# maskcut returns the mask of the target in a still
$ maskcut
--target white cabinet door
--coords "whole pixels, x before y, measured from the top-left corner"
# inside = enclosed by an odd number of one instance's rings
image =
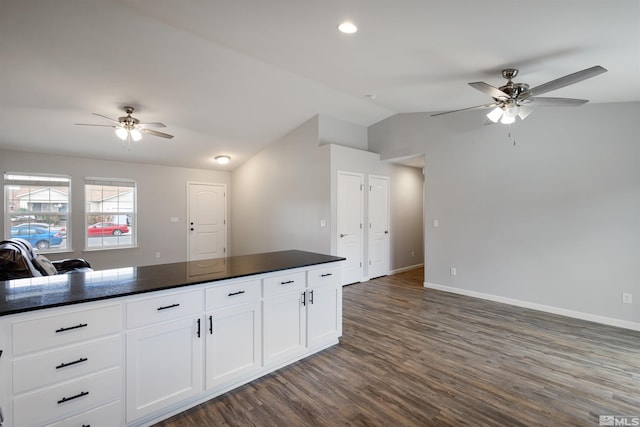
[[[163,409],[169,405],[199,394],[202,390],[202,352],[204,328],[200,318],[190,317],[136,330],[126,334],[126,367],[126,403],[127,422],[137,419]]]
[[[325,344],[337,339],[341,334],[341,313],[339,309],[341,305],[341,287],[322,287],[307,290],[307,346],[310,348]]]
[[[302,301],[306,292],[302,291],[280,295],[270,298],[266,298],[263,302],[263,316],[264,336],[263,349],[265,366],[291,359],[306,349],[306,311]]]
[[[208,313],[206,317],[207,326],[206,335],[206,387],[209,389],[231,383],[258,371],[261,367],[261,335],[262,329],[260,300]]]

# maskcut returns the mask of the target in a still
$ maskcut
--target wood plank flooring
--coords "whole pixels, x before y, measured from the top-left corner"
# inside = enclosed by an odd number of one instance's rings
[[[218,426],[599,426],[599,415],[640,416],[640,333],[453,294],[422,288],[423,272],[419,269],[344,287],[343,335],[340,344],[162,422],[155,427]]]

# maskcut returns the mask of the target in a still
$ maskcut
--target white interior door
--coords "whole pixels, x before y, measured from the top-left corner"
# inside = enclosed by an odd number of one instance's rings
[[[339,171],[337,179],[337,255],[345,257],[346,261],[342,265],[342,285],[359,282],[363,279],[363,231],[362,227],[363,221],[363,175],[361,174]]]
[[[369,229],[369,277],[373,278],[387,275],[389,271],[390,237],[389,235],[390,221],[389,192],[390,178],[370,175],[369,178],[369,200],[368,207]]]
[[[189,208],[188,233],[189,259],[190,261],[225,257],[226,249],[226,186],[222,184],[212,184],[188,183],[188,204]]]

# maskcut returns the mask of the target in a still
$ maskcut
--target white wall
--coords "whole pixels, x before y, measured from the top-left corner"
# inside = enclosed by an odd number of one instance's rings
[[[87,259],[95,269],[115,268],[133,265],[139,266],[182,261],[187,260],[187,226],[186,181],[207,182],[229,184],[231,175],[226,172],[97,160],[12,151],[0,149],[0,172],[45,173],[70,175],[72,180],[72,226],[71,233],[73,251],[60,254],[47,254],[48,259],[57,259],[79,257]],[[83,181],[85,176],[132,179],[137,182],[138,248],[112,250],[84,251],[84,192]],[[169,222],[171,217],[180,218],[178,223]],[[0,219],[4,225],[4,208],[0,213]],[[161,258],[155,258],[156,252],[160,252]]]
[[[231,215],[234,223],[231,229],[231,254],[236,255],[292,249],[297,249],[325,253],[330,252],[330,206],[329,153],[328,146],[319,147],[317,115],[303,124],[247,161],[233,172],[232,179]],[[328,223],[326,227],[319,226],[322,219]]]
[[[473,111],[432,118],[425,114],[399,114],[373,126],[369,129],[369,148],[386,158],[426,152],[425,196],[426,282],[446,289],[552,309],[563,313],[633,328],[640,327],[640,142],[640,103],[586,105],[578,108],[537,109],[509,135],[507,127],[499,125],[483,127],[483,112]],[[632,305],[621,304],[621,292],[635,293]],[[431,226],[433,218],[440,220],[438,229]],[[449,274],[452,265],[458,270],[455,278]]]

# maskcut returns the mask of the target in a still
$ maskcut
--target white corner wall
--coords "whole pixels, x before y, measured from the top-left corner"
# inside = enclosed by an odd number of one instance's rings
[[[233,224],[231,231],[231,254],[235,255],[293,249],[329,253],[330,249],[330,203],[329,152],[328,147],[319,147],[317,115],[303,124],[247,161],[232,173],[231,213]],[[327,226],[321,227],[321,220],[326,220]]]
[[[474,111],[432,118],[425,114],[398,115],[372,126],[369,131],[369,147],[387,159],[401,153],[426,153],[425,193],[425,276],[425,282],[430,286],[640,330],[640,155],[640,103],[586,105],[578,108],[537,109],[523,122],[519,121],[510,136],[505,126],[484,126],[481,112]],[[634,293],[634,304],[622,304],[622,292]],[[450,267],[456,267],[457,275],[450,275]],[[433,219],[438,219],[439,227],[433,227]]]

